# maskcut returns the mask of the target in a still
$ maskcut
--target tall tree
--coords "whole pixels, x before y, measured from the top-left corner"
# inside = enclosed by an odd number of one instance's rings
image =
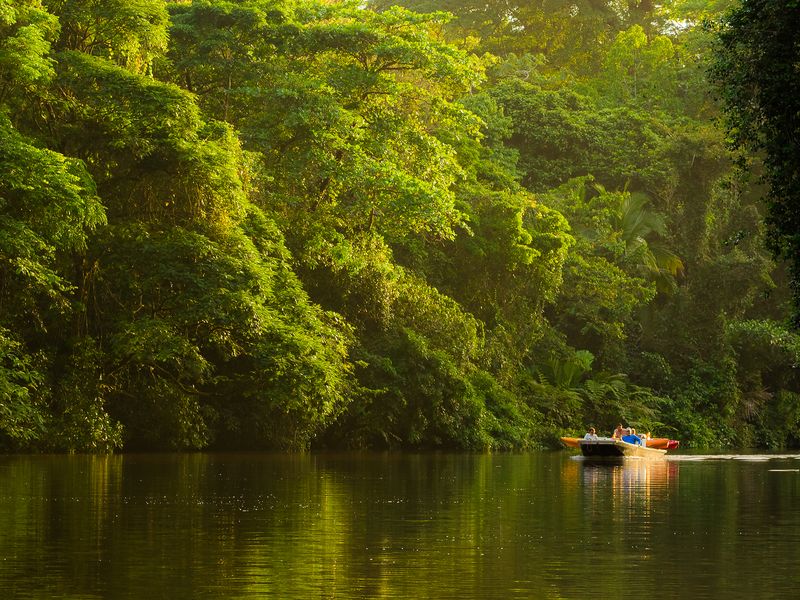
[[[789,261],[794,302],[794,325],[800,328],[800,168],[800,77],[797,72],[800,67],[800,3],[796,0],[743,0],[741,6],[732,11],[720,24],[718,49],[712,75],[719,84],[732,140],[735,145],[755,151],[763,155],[764,179],[768,184],[767,207],[768,242],[776,257]]]

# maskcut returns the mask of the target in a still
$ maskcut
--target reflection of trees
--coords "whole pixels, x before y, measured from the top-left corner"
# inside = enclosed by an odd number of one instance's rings
[[[519,455],[365,454],[321,455],[132,455],[105,457],[0,457],[0,557],[0,589],[12,590],[11,597],[56,597],[295,598],[512,597],[515,588],[521,597],[558,598],[616,589],[662,589],[668,597],[678,570],[682,580],[705,588],[702,577],[731,574],[727,567],[754,570],[741,556],[766,572],[769,560],[786,563],[800,558],[791,538],[773,538],[769,556],[753,558],[747,535],[772,528],[792,513],[796,491],[787,479],[770,479],[754,465],[645,463],[595,467],[570,458],[564,452]]]
[[[558,493],[557,469],[542,469],[542,456],[440,455],[277,456],[192,454],[95,457],[15,458],[0,473],[4,499],[0,519],[0,550],[30,568],[25,572],[7,571],[9,564],[0,565],[0,587],[36,594],[46,590],[75,590],[78,595],[101,592],[117,597],[149,595],[198,598],[216,595],[266,597],[413,597],[423,584],[430,593],[492,596],[497,576],[538,581],[545,575],[530,568],[529,551],[551,538],[551,496]],[[560,460],[559,455],[546,455],[546,463]]]
[[[0,568],[0,589],[14,590],[24,582],[36,582],[40,589],[66,589],[72,579],[83,579],[102,558],[104,540],[111,536],[114,525],[109,518],[114,512],[108,501],[120,484],[121,456],[83,456],[55,457],[39,456],[22,458],[3,457],[0,466],[0,555],[3,559]],[[69,556],[80,556],[80,561],[71,561]]]
[[[549,590],[548,577],[563,564],[554,548],[562,537],[561,524],[580,507],[580,496],[572,496],[559,503],[561,455],[429,455],[287,456],[194,454],[174,456],[59,457],[52,459],[13,459],[13,468],[0,471],[5,498],[30,498],[1,511],[0,550],[29,567],[23,579],[0,566],[0,585],[12,580],[20,591],[73,590],[86,594],[101,590],[116,597],[170,594],[174,597],[235,596],[304,597],[414,597],[422,589],[435,596],[496,597],[498,581],[521,581],[526,588]]]

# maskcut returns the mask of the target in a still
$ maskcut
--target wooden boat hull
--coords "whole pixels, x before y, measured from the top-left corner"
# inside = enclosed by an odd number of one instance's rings
[[[579,446],[584,457],[595,459],[614,460],[630,458],[654,460],[663,459],[666,454],[666,450],[631,444],[620,440],[605,438],[607,439],[589,440],[580,440]]]
[[[646,446],[649,448],[653,448],[667,450],[673,450],[678,448],[679,444],[679,440],[672,440],[668,438],[653,438],[646,441]],[[566,446],[578,449],[580,448],[580,443],[584,438],[566,437],[561,437],[560,439]]]

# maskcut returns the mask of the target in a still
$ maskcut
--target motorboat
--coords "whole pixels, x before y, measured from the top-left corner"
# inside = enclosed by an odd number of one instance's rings
[[[595,439],[580,439],[579,444],[582,455],[588,458],[618,459],[623,458],[654,459],[663,459],[668,451],[664,449],[650,447],[649,444],[643,445],[632,443],[614,438],[597,438]]]
[[[644,440],[644,445],[649,448],[653,448],[667,450],[672,450],[677,449],[680,441],[667,438],[652,438]],[[561,437],[560,439],[566,446],[578,449],[580,448],[580,443],[585,438],[569,437]],[[611,438],[599,438],[602,439],[613,439]]]

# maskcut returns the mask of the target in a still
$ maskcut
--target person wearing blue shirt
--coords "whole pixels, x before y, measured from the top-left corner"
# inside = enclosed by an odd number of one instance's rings
[[[642,439],[636,435],[635,429],[629,427],[627,435],[622,436],[622,441],[632,444],[638,445],[642,445]]]

